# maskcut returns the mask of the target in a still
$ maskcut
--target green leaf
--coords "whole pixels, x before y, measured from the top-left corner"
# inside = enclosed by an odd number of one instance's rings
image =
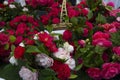
[[[42,69],[44,70],[40,70],[39,80],[58,80],[56,77],[56,73],[51,69]]]
[[[19,77],[19,73],[20,67],[17,66],[17,67],[10,64],[6,66],[5,65],[4,70],[3,68],[0,72],[0,77],[1,77],[7,80],[23,80]]]
[[[104,18],[106,17],[101,14],[98,14],[97,18],[96,19],[97,23],[102,23],[102,24],[107,22],[106,18]]]
[[[49,33],[51,33],[53,30],[53,26],[51,25],[47,25],[46,28]]]
[[[106,48],[105,47],[97,46],[95,48],[95,52],[99,54],[103,54],[103,53]]]
[[[82,68],[83,64],[79,64],[81,65],[76,66],[75,70],[78,71]]]
[[[27,47],[26,52],[29,53],[34,53],[34,52],[38,53],[42,52],[35,46],[30,45],[28,46]]]
[[[71,22],[75,25],[77,25],[78,21],[78,19],[74,17],[73,16],[70,20],[70,22]]]
[[[12,52],[14,52],[15,46],[13,44],[11,47]]]
[[[10,42],[15,42],[16,38],[16,37],[12,35],[8,38],[10,38]]]
[[[92,11],[89,11],[88,16],[87,14],[88,20],[92,18],[93,16],[93,15]]]
[[[5,50],[8,50],[9,48],[9,44],[6,44],[4,47]]]
[[[112,10],[112,6],[105,6],[105,7],[108,11]]]
[[[71,74],[69,78],[69,79],[73,79],[77,78],[77,75],[73,74]]]
[[[117,17],[120,17],[120,11],[118,14],[117,12]]]

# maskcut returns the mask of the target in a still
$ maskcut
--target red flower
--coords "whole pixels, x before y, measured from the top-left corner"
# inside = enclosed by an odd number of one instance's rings
[[[0,27],[2,27],[6,24],[5,23],[4,21],[0,21]]]
[[[2,33],[0,33],[0,45],[5,45],[7,42],[8,44],[9,38],[6,34]]]
[[[8,29],[10,30],[6,30],[6,33],[7,31],[9,35],[14,35],[14,30]]]
[[[52,67],[51,68],[57,73],[57,77],[61,80],[68,80],[68,79],[70,76],[70,69],[68,65],[66,64],[64,64],[58,61],[54,61],[54,63]]]
[[[49,42],[47,41],[52,42],[53,39],[48,33],[44,32],[40,32],[39,35],[39,40],[44,43],[45,43]]]
[[[4,5],[0,3],[0,8],[4,8],[5,6]]]
[[[23,37],[21,36],[20,36],[16,37],[16,39],[15,44],[18,45],[19,45],[19,42],[20,44],[23,40]]]
[[[58,18],[53,18],[52,21],[53,24],[58,24],[60,21],[60,19]]]
[[[20,46],[17,46],[14,51],[14,57],[18,59],[23,57],[25,50],[26,49]]]
[[[62,37],[64,40],[68,41],[72,39],[72,32],[68,30],[65,30]]]
[[[25,21],[23,22],[27,21],[27,15],[21,15],[20,17],[22,21]]]
[[[71,18],[77,16],[77,11],[70,7],[69,9],[68,7],[68,16]]]
[[[85,8],[81,10],[82,14],[85,16],[87,16],[89,11],[87,11],[89,10]]]
[[[101,76],[101,72],[99,68],[90,68],[86,70],[88,71],[87,72],[90,77],[96,80],[100,80]]]
[[[38,0],[38,3],[43,6],[51,6],[53,4],[54,0]]]
[[[27,27],[28,26],[24,23],[21,23],[17,26],[16,35],[23,35],[24,34]]]
[[[14,0],[8,0],[8,2],[9,4],[14,2]]]
[[[41,16],[41,22],[45,25],[47,25],[49,21],[50,17],[48,15],[45,15]]]
[[[10,53],[10,50],[6,50],[5,51],[4,46],[0,45],[0,59],[3,58],[8,57]]]
[[[26,40],[25,38],[25,43],[28,45],[33,45],[35,43],[34,40],[31,40],[27,38]]]

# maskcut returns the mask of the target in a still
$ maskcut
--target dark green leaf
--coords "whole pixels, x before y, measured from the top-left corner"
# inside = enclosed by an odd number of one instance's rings
[[[26,52],[29,53],[34,53],[34,52],[38,53],[42,52],[35,46],[30,45],[28,46],[27,47]]]

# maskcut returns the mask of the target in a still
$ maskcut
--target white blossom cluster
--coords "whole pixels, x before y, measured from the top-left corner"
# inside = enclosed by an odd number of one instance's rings
[[[75,67],[75,61],[72,57],[71,59],[70,53],[74,51],[74,49],[72,45],[71,45],[67,42],[65,42],[63,48],[59,48],[57,52],[56,52],[52,54],[57,58],[61,59],[66,60],[65,64],[69,64],[67,65],[71,68],[69,69],[74,69]]]
[[[35,61],[37,62],[39,66],[42,66],[48,68],[46,67],[51,67],[52,66],[54,61],[53,60],[53,59],[45,54],[41,53],[42,54],[37,54],[36,57]]]
[[[19,72],[20,77],[24,80],[38,80],[38,76],[37,72],[33,72],[27,68],[23,66],[22,66],[21,70]]]

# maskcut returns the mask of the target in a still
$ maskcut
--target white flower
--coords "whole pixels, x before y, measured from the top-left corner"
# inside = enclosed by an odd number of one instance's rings
[[[8,1],[4,1],[3,3],[4,5],[8,5]]]
[[[2,32],[6,30],[2,29],[1,28],[0,32]]]
[[[29,8],[24,7],[22,10],[25,12],[26,11],[27,13],[28,9]]]
[[[56,58],[67,60],[70,58],[70,53],[68,53],[65,49],[61,48],[59,48],[57,52],[53,53]]]
[[[25,0],[14,0],[19,3],[20,3],[22,7],[25,6],[26,6],[26,4]]]
[[[24,47],[25,47],[24,43],[22,41],[19,45],[19,46]]]
[[[120,17],[117,17],[117,21],[119,21],[120,23]]]
[[[35,34],[33,39],[36,40],[38,40],[39,36],[38,38],[38,34]]]
[[[42,54],[37,54],[36,57],[35,61],[37,62],[39,66],[47,67],[51,67],[52,66],[54,61],[52,61],[54,60],[45,54],[40,53]]]
[[[69,68],[73,70],[75,67],[75,60],[72,58],[69,59],[64,63],[68,64]]]
[[[27,68],[23,66],[22,66],[21,70],[19,72],[20,77],[24,80],[38,80],[38,76],[37,72],[33,72],[31,71]]]
[[[13,9],[14,8],[16,8],[16,6],[12,4],[10,4],[9,7]]]
[[[14,56],[12,56],[9,60],[9,62],[13,65],[18,65],[18,63]]]
[[[57,35],[53,36],[54,38],[54,40],[59,40],[59,36]]]
[[[4,80],[6,79],[0,78],[0,80]]]
[[[74,49],[72,45],[71,45],[67,42],[65,42],[63,47],[64,47],[65,50],[70,53],[74,51]]]

